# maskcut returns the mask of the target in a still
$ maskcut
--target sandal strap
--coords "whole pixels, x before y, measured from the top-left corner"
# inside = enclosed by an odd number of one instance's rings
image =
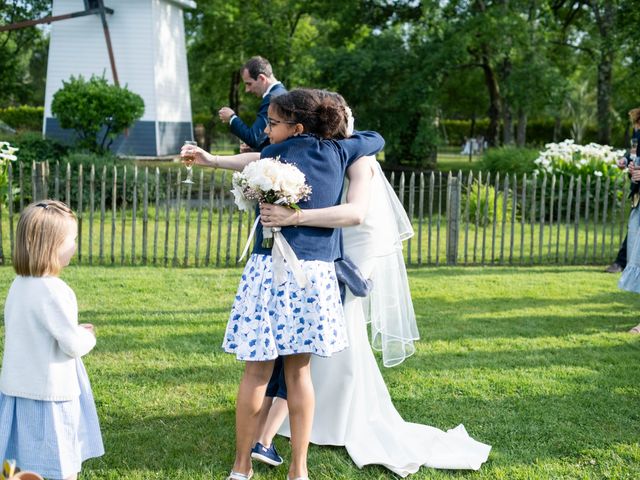
[[[229,475],[226,479],[227,480],[249,480],[252,478],[253,474],[253,470],[251,470],[248,474],[244,474],[237,472],[231,471]]]

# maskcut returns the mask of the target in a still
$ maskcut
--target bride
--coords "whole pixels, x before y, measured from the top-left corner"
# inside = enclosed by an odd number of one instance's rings
[[[350,348],[329,358],[313,358],[311,364],[312,378],[317,397],[311,442],[320,445],[344,446],[356,465],[381,464],[403,478],[424,466],[443,469],[478,469],[487,460],[491,447],[470,438],[462,424],[446,432],[430,426],[406,422],[395,409],[369,342],[367,328],[370,322],[372,347],[382,352],[383,364],[388,367],[397,365],[415,352],[413,341],[419,339],[402,252],[402,241],[413,235],[410,221],[376,160],[371,157],[362,157],[347,169],[348,187],[344,204],[333,207],[292,213],[291,209],[273,205],[262,205],[261,212],[263,226],[272,227],[296,224],[324,227],[350,227],[343,229],[344,253],[353,260],[365,277],[373,280],[373,290],[367,298],[354,297],[347,289],[344,305]],[[268,417],[262,442],[268,446],[275,432],[290,437],[288,420],[280,427],[283,415],[277,414]],[[274,411],[286,411],[286,402],[279,402]]]

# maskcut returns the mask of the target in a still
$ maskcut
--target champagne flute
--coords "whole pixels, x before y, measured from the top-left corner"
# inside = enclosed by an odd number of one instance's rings
[[[188,155],[184,154],[186,155],[182,155],[182,161],[185,165],[187,172],[187,178],[181,183],[188,184],[195,184],[192,180],[193,171],[192,170],[193,163],[195,162],[195,155]],[[197,146],[197,142],[195,141],[188,140],[184,142],[184,145],[188,145]]]
[[[638,139],[636,138],[632,138],[630,142],[630,149],[629,153],[631,161],[636,165],[638,161]]]

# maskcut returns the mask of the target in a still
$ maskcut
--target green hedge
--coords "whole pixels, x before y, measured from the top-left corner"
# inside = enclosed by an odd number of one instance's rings
[[[531,120],[527,123],[526,141],[527,145],[537,146],[541,147],[545,144],[553,141],[553,135],[555,123],[553,119]],[[469,136],[471,120],[443,120],[440,132],[443,133],[443,126],[446,131],[448,143],[450,145],[462,146],[464,142],[464,138]],[[615,146],[625,146],[624,138],[625,131],[623,126],[616,126],[612,132],[612,144]],[[586,128],[583,143],[597,142],[597,127],[594,125]],[[474,134],[475,136],[482,135],[486,132],[489,123],[488,119],[478,119],[476,123]],[[561,125],[561,130],[560,137],[556,141],[561,141],[567,138],[571,138],[571,121],[564,121]]]
[[[22,132],[12,137],[7,139],[12,145],[21,149],[17,152],[18,158],[21,162],[29,164],[34,161],[38,162],[45,161],[51,162],[60,161],[70,151],[68,147],[53,139],[43,138],[41,133],[29,132]]]
[[[495,173],[499,172],[519,175],[532,173],[536,168],[535,160],[539,155],[539,150],[508,146],[504,147],[492,148],[485,151],[481,160],[481,169]]]
[[[29,130],[41,132],[42,131],[44,111],[44,107],[37,107],[25,105],[17,107],[11,107],[0,109],[0,119],[13,128],[17,130]]]

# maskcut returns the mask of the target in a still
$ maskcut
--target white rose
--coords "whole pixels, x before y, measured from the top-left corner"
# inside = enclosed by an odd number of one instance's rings
[[[256,203],[246,198],[242,189],[238,186],[234,186],[234,187],[231,191],[234,197],[234,201],[238,208],[243,211],[252,211]]]

